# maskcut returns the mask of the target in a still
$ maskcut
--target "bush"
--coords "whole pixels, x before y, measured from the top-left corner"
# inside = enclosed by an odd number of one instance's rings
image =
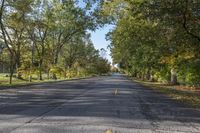
[[[56,76],[55,77],[57,78],[57,76],[61,77],[61,76],[64,72],[64,71],[61,67],[53,66],[52,68],[51,66],[49,73],[50,71],[50,74],[54,75],[52,77]]]
[[[169,83],[170,79],[170,70],[166,67],[157,72],[155,72],[154,77],[157,81],[167,83]]]
[[[178,73],[179,76],[179,80],[180,79],[183,81],[181,82],[185,82],[185,84],[193,86],[200,86],[200,68],[199,70],[200,61],[198,61],[194,62],[185,64],[183,64]]]

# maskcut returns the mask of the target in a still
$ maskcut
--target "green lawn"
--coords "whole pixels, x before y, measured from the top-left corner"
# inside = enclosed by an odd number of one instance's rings
[[[0,74],[0,85],[8,85],[9,83],[9,74]],[[13,78],[13,84],[21,84],[26,82],[24,80],[20,80],[16,78]]]
[[[9,82],[9,76],[5,76],[10,74],[0,74],[0,86],[11,86],[22,85],[37,83],[50,82],[61,81],[73,79],[80,78],[85,78],[83,77],[76,77],[68,79],[63,78],[55,80],[51,79],[47,79],[47,77],[45,73],[43,76],[43,80],[37,80],[37,76],[35,75],[33,75],[33,77],[32,82],[30,82],[27,80],[21,80],[14,77],[13,78],[12,84],[10,85]],[[88,77],[90,77],[89,75]]]

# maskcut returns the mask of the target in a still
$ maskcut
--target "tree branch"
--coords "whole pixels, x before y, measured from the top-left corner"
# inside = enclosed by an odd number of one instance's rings
[[[192,36],[192,37],[198,39],[196,40],[200,41],[200,37],[197,35],[196,35],[189,30],[187,24],[187,14],[189,1],[187,0],[186,0],[185,11],[183,13],[183,27],[184,29],[187,33],[188,34]]]

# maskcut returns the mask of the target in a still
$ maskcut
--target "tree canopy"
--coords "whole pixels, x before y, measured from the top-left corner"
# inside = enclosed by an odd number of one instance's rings
[[[1,59],[1,66],[7,66],[6,72],[10,72],[10,83],[12,83],[12,78],[14,73],[17,73],[16,78],[28,80],[26,79],[32,80],[32,75],[38,75],[38,80],[43,80],[44,74],[49,78],[57,79],[62,77],[67,78],[79,76],[85,76],[95,74],[107,73],[110,69],[110,64],[105,58],[101,57],[100,52],[94,48],[88,30],[94,30],[102,25],[97,13],[99,6],[93,6],[93,4],[99,4],[102,2],[96,1],[84,1],[84,6],[79,6],[79,1],[73,0],[61,0],[63,1],[55,0],[17,0],[19,1],[11,0],[1,0],[0,15],[0,20],[1,32],[0,37],[1,53],[0,51]]]
[[[102,13],[111,23],[115,22],[116,26],[107,36],[111,41],[111,50],[114,63],[119,64],[120,69],[131,75],[143,79],[152,80],[156,80],[164,82],[168,82],[174,84],[180,83],[194,85],[200,85],[200,36],[200,9],[199,11],[200,1],[196,0],[117,0],[115,1],[107,1],[103,6]]]
[[[60,77],[71,77],[79,75],[97,74],[109,72],[110,66],[108,62],[104,57],[105,50],[96,50],[91,42],[88,30],[94,30],[100,28],[106,24],[111,24],[115,25],[114,29],[106,35],[111,42],[110,46],[113,63],[118,65],[120,69],[128,74],[145,80],[158,81],[174,84],[186,84],[198,86],[200,83],[200,11],[200,0],[87,0],[81,1],[83,4],[79,6],[80,0],[48,0],[20,0],[16,1],[12,0],[1,0],[0,15],[1,36],[0,45],[0,63],[9,68],[10,76],[10,83],[12,80],[12,75],[16,72],[18,78],[25,79],[29,77],[30,81],[34,74],[38,75],[38,79],[42,80],[44,72],[50,78],[56,79]]]

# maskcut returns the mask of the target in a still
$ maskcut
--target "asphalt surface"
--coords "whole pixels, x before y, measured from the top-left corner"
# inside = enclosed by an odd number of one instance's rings
[[[192,132],[200,132],[200,110],[191,108],[190,106],[179,103],[171,99],[148,88],[142,86],[129,80],[125,77],[121,75],[114,75],[110,76],[105,76],[79,80],[61,82],[48,84],[34,85],[15,89],[1,90],[0,93],[0,133],[104,133],[112,131],[112,133],[160,133],[183,132],[187,133]]]

